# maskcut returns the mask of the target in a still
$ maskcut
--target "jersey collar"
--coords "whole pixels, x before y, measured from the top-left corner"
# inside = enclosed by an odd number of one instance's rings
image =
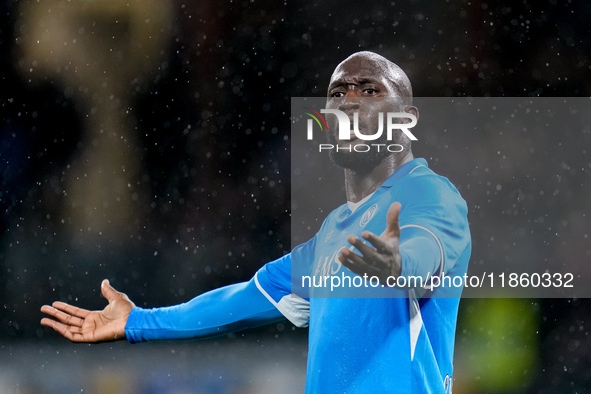
[[[428,169],[428,164],[426,160],[422,158],[416,158],[406,163],[400,167],[383,183],[381,187],[385,187],[389,188],[393,186],[395,182],[396,182],[406,175],[410,173],[418,167],[427,167]]]

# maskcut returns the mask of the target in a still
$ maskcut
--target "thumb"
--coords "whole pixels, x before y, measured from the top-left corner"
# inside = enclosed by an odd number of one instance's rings
[[[387,239],[394,238],[400,238],[399,215],[401,208],[401,204],[398,202],[394,202],[390,207],[387,213],[386,224],[386,229],[383,236]]]
[[[120,296],[120,293],[118,292],[110,285],[109,280],[106,279],[102,281],[101,286],[101,291],[103,296],[110,302],[114,301],[114,300]]]

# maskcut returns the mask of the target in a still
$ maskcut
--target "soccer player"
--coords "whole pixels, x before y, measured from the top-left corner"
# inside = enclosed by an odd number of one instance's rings
[[[330,213],[315,236],[307,242],[295,247],[291,253],[264,265],[251,280],[207,292],[182,305],[146,310],[135,306],[124,293],[116,292],[105,279],[100,288],[109,305],[102,311],[88,311],[58,301],[41,309],[52,318],[43,318],[42,322],[73,342],[94,342],[125,339],[133,343],[154,340],[210,337],[273,322],[286,318],[298,327],[310,326],[306,393],[451,393],[452,384],[454,337],[461,290],[448,285],[430,288],[409,281],[382,297],[314,297],[314,289],[300,297],[291,293],[292,266],[313,276],[335,275],[344,278],[377,277],[381,285],[392,285],[392,279],[421,278],[428,284],[428,278],[463,277],[466,273],[471,247],[466,204],[454,186],[445,178],[433,173],[425,160],[413,157],[410,138],[402,132],[393,133],[394,142],[404,148],[395,154],[385,149],[360,154],[351,149],[361,142],[352,132],[349,140],[337,140],[336,128],[329,126],[328,141],[340,148],[331,152],[332,160],[344,169],[347,203]],[[370,136],[377,129],[377,112],[404,112],[418,117],[418,109],[413,106],[411,85],[406,75],[398,66],[381,56],[370,52],[360,52],[352,55],[339,64],[332,75],[328,89],[327,107],[337,109],[352,117],[357,111],[359,132]]]

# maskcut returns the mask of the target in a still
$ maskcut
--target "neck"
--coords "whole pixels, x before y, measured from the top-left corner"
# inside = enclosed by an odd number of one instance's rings
[[[389,156],[378,165],[368,172],[359,173],[349,169],[345,169],[345,188],[347,200],[355,203],[360,201],[374,192],[400,167],[415,158],[410,150],[404,155],[395,154]]]

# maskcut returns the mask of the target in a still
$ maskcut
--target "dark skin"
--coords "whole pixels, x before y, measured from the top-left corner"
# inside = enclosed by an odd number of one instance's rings
[[[331,78],[328,93],[329,98],[327,104],[347,112],[359,109],[360,99],[367,97],[381,98],[408,96],[410,91],[408,80],[401,70],[381,56],[368,52],[360,52],[343,61],[335,70]],[[108,301],[108,305],[101,311],[91,311],[60,302],[54,302],[51,306],[45,305],[40,310],[49,316],[41,320],[42,325],[52,328],[66,338],[73,342],[101,342],[125,339],[125,327],[130,314],[135,305],[126,295],[115,290],[106,279],[101,283],[101,292]],[[399,250],[400,231],[398,217],[401,207],[396,201],[391,205],[387,214],[387,227],[380,237],[365,230],[361,235],[371,246],[351,234],[347,239],[361,254],[356,253],[346,248],[341,249],[340,261],[353,272],[379,277],[383,284],[388,276],[399,276],[401,269],[401,260]],[[378,189],[388,177],[404,164],[413,159],[409,140],[391,141],[405,146],[403,152],[388,155],[382,160],[369,168],[361,170],[357,169],[345,168],[345,182],[348,201],[358,202]],[[372,111],[384,111],[392,108],[370,107],[362,111],[369,119]],[[418,117],[418,110],[412,106],[404,106],[403,110]],[[375,125],[368,120],[366,134],[371,134],[368,130],[375,130]],[[355,144],[361,141],[353,139],[345,144]],[[365,124],[360,118],[360,132],[364,132],[361,126]]]
[[[129,315],[135,304],[124,294],[117,291],[110,285],[108,280],[104,280],[101,285],[101,292],[108,301],[108,305],[101,311],[90,311],[61,302],[54,302],[52,306],[44,305],[40,310],[52,318],[42,318],[41,324],[52,328],[66,338],[73,342],[86,342],[84,343],[111,341],[125,339],[125,328]]]
[[[404,82],[388,66],[387,60],[370,53],[362,52],[347,59],[336,68],[332,76],[328,91],[328,102],[339,100],[335,107],[346,112],[360,109],[362,97],[400,97]],[[339,260],[351,271],[360,275],[377,276],[383,284],[389,276],[399,277],[401,270],[401,257],[399,251],[400,228],[398,218],[402,206],[396,201],[390,207],[387,214],[387,228],[379,236],[365,230],[361,235],[363,240],[351,234],[347,239],[361,254],[358,254],[344,246],[340,251]],[[401,166],[414,158],[408,141],[394,141],[406,145],[403,152],[388,155],[383,161],[368,171],[361,172],[345,167],[345,186],[348,201],[357,202],[374,192]],[[418,109],[412,106],[405,106],[403,111],[414,114],[418,120]],[[384,111],[386,108],[372,108],[373,111]],[[359,140],[352,140],[350,144],[355,144]],[[375,126],[371,125],[371,130],[375,130]]]

